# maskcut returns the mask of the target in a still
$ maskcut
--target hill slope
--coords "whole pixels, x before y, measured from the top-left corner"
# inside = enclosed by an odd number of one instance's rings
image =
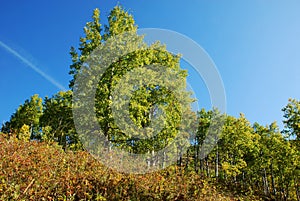
[[[170,167],[160,172],[143,175],[126,175],[118,173],[103,166],[88,153],[83,151],[77,152],[64,152],[61,148],[54,144],[50,145],[45,143],[20,141],[15,138],[7,139],[0,135],[0,149],[1,157],[0,164],[1,168],[0,173],[0,200],[254,200],[257,198],[251,197],[238,197],[219,189],[208,181],[193,173],[185,173],[176,167]]]

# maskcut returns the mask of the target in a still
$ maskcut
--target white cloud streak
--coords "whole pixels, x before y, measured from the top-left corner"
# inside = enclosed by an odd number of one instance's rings
[[[1,41],[0,42],[0,46],[4,48],[6,51],[10,53],[16,57],[33,70],[44,78],[52,84],[61,90],[65,91],[66,90],[64,86],[59,83],[54,79],[50,76],[45,73],[29,61],[23,56],[21,55],[16,51]]]

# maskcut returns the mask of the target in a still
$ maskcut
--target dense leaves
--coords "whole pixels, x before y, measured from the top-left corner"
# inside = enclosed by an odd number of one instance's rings
[[[64,152],[54,144],[50,146],[44,143],[20,141],[14,138],[6,139],[0,134],[0,151],[1,155],[0,166],[0,200],[188,200],[192,201],[197,200],[241,200],[244,196],[234,196],[226,192],[221,193],[209,182],[201,178],[192,172],[184,173],[180,168],[170,167],[160,172],[143,175],[124,175],[113,171],[103,166],[90,155],[86,152],[81,151],[77,152]],[[250,199],[256,200],[255,196]]]
[[[289,99],[289,101],[288,105],[284,108],[282,110],[284,113],[285,120],[284,121],[286,130],[283,131],[290,136],[291,136],[295,138],[299,141],[300,139],[300,101],[298,101],[294,99]]]
[[[187,72],[180,69],[179,63],[180,59],[179,56],[169,53],[163,45],[156,43],[149,46],[143,41],[143,37],[136,34],[137,27],[132,16],[117,5],[110,13],[108,20],[108,24],[103,30],[100,23],[99,12],[96,8],[93,15],[93,21],[88,23],[84,29],[85,36],[80,39],[80,45],[78,53],[72,48],[71,53],[73,60],[70,73],[73,77],[70,85],[77,95],[83,90],[86,97],[79,99],[79,104],[83,112],[90,110],[84,105],[88,105],[86,96],[93,98],[93,94],[89,94],[89,89],[93,89],[94,85],[98,85],[95,97],[95,111],[101,131],[107,139],[109,145],[108,150],[111,146],[120,147],[134,153],[145,153],[159,150],[166,146],[171,139],[174,139],[178,131],[179,124],[182,118],[181,113],[190,110],[189,106],[181,107],[175,96],[168,88],[164,86],[144,83],[134,82],[133,86],[128,86],[131,78],[124,79],[125,75],[136,69],[144,72],[143,66],[146,66],[146,70],[150,70],[149,65],[155,65],[160,67],[159,75],[165,73],[167,69],[171,70],[177,73],[180,81],[176,86],[177,90],[185,91]],[[135,129],[127,130],[126,132],[115,123],[116,118],[121,119],[124,115],[117,117],[113,116],[112,105],[114,96],[113,91],[121,84],[120,92],[127,96],[132,95],[130,102],[129,115],[132,122],[138,129],[145,130],[146,140],[141,139],[141,133],[134,134]],[[148,127],[156,113],[155,107],[165,112],[166,118],[161,132],[155,135],[151,129],[146,130],[144,128]],[[107,59],[109,63],[108,67],[100,78],[94,75],[102,69]],[[109,58],[120,51],[125,53],[110,63]],[[90,120],[83,117],[79,119],[81,127],[88,124]],[[127,103],[123,100],[115,101],[117,110]],[[185,101],[188,105],[192,101],[187,93],[181,93],[182,98],[186,95]],[[153,80],[161,79],[155,77],[155,72],[146,71]],[[82,78],[88,77],[86,83],[80,79],[76,82],[78,75]],[[98,50],[100,55],[94,55]],[[172,79],[174,87],[176,82]],[[96,73],[90,73],[86,71],[91,71]],[[95,59],[98,56],[99,60]],[[82,66],[83,63],[87,65]]]
[[[38,138],[40,129],[39,125],[40,117],[41,116],[43,111],[42,102],[42,98],[41,98],[36,94],[29,98],[31,99],[26,100],[24,104],[20,105],[16,112],[11,116],[10,121],[6,122],[3,126],[2,128],[2,132],[5,132],[9,134],[16,134],[18,138],[24,138],[22,137],[29,138]],[[25,134],[27,136],[20,136],[21,134]]]
[[[72,109],[72,91],[65,92],[60,92],[51,98],[46,97],[44,101],[43,108],[43,113],[40,119],[40,125],[42,128],[42,141],[55,141],[59,143],[63,148],[69,147],[73,149],[79,149],[81,146],[78,136],[76,132],[73,120]]]

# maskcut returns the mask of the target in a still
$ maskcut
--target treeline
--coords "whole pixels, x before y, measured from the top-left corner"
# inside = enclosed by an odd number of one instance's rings
[[[152,137],[142,139],[131,133],[127,133],[118,127],[114,121],[112,107],[113,90],[118,87],[118,82],[130,71],[134,69],[140,69],[144,66],[155,64],[175,72],[181,81],[179,85],[175,82],[176,88],[185,90],[187,72],[181,69],[179,64],[180,56],[167,52],[165,47],[158,42],[150,45],[143,42],[143,37],[136,34],[137,27],[132,16],[123,9],[118,6],[113,9],[108,17],[108,25],[103,27],[100,22],[100,11],[96,8],[93,14],[93,21],[87,23],[84,29],[85,36],[80,38],[79,49],[71,48],[72,63],[70,67],[70,73],[74,78],[70,81],[70,91],[60,92],[52,97],[43,99],[36,95],[25,101],[2,127],[2,132],[7,135],[25,141],[33,140],[59,144],[65,150],[72,150],[76,151],[85,149],[78,136],[86,134],[75,129],[73,114],[74,108],[84,111],[86,105],[91,104],[84,101],[74,105],[74,93],[83,88],[88,91],[96,84],[95,100],[92,109],[96,116],[99,127],[108,142],[108,153],[111,147],[121,148],[131,153],[140,154],[153,154],[149,166],[156,166],[164,168],[168,160],[174,156],[164,154],[162,159],[155,157],[155,153],[163,148],[175,139],[180,130],[188,137],[189,149],[183,152],[182,144],[175,144],[173,153],[176,153],[177,165],[187,173],[191,173],[209,178],[228,186],[232,190],[247,194],[255,193],[267,199],[286,200],[300,200],[300,155],[299,151],[300,127],[300,102],[291,98],[283,111],[285,129],[281,131],[275,122],[268,125],[251,124],[242,114],[238,117],[221,114],[215,109],[210,111],[202,110],[196,113],[188,106],[193,100],[189,98],[189,94],[182,94],[182,97],[176,97],[168,88],[157,85],[137,85],[129,104],[129,115],[133,123],[140,129],[146,128],[151,124],[151,120],[158,115],[161,110],[165,112],[164,127],[160,132],[153,135],[154,131],[147,131],[145,135]],[[109,51],[116,52],[125,49],[127,53],[111,63],[100,78],[87,71],[88,82],[81,86],[75,80],[84,73],[93,51],[107,51],[107,43]],[[184,126],[178,126],[185,116],[193,117],[194,121],[184,122]],[[122,83],[124,94],[131,92],[126,83]],[[79,120],[88,126],[90,121],[83,116]],[[131,38],[116,37],[127,32],[131,34]],[[120,101],[116,107],[122,107],[127,103]],[[89,92],[86,92],[75,98],[76,101]],[[179,99],[183,101],[187,105],[180,105]],[[147,76],[156,78],[154,73]],[[109,39],[115,37],[115,42]],[[101,64],[95,67],[101,69]],[[99,64],[104,61],[95,61]],[[100,58],[106,62],[106,58]]]
[[[72,91],[67,91],[65,92],[60,92],[49,99],[47,96],[44,100],[37,95],[33,95],[29,100],[26,100],[24,104],[20,105],[16,112],[11,116],[10,121],[6,122],[2,127],[2,132],[7,134],[12,135],[19,139],[27,140],[35,140],[49,142],[57,142],[64,149],[68,148],[74,150],[81,149],[82,145],[80,142],[74,126],[72,111]]]
[[[251,192],[255,192],[268,199],[281,200],[299,200],[300,171],[299,133],[295,130],[299,128],[290,126],[300,124],[295,122],[291,123],[295,118],[299,118],[300,112],[299,108],[300,102],[295,100],[290,100],[289,104],[283,109],[284,113],[286,130],[280,131],[275,122],[266,126],[259,125],[258,123],[251,125],[247,119],[242,115],[237,118],[231,116],[227,116],[222,131],[221,137],[212,151],[204,159],[199,159],[199,149],[202,145],[202,140],[206,133],[202,125],[209,124],[211,111],[201,111],[199,115],[199,126],[194,145],[190,149],[186,156],[185,161],[188,164],[186,168],[191,168],[195,171],[223,182],[233,189],[242,189]]]
[[[283,109],[285,120],[285,129],[281,131],[275,122],[266,126],[259,125],[258,123],[251,124],[242,114],[238,118],[226,115],[222,115],[225,120],[221,134],[212,151],[207,156],[202,156],[203,142],[206,137],[209,128],[212,122],[212,118],[217,111],[209,111],[201,110],[198,114],[198,126],[196,135],[190,140],[191,145],[186,153],[180,153],[180,146],[177,147],[178,151],[178,158],[177,165],[183,168],[187,172],[194,172],[204,177],[209,177],[227,185],[230,190],[247,193],[255,193],[267,198],[279,200],[299,200],[300,174],[299,128],[300,106],[300,102],[295,100],[290,100],[287,106]],[[30,100],[25,101],[12,116],[10,121],[3,125],[2,130],[6,135],[10,135],[25,141],[31,139],[48,142],[57,142],[63,149],[79,150],[83,149],[72,122],[72,110],[71,91],[66,92],[61,92],[51,98],[46,98],[44,101],[36,95],[32,96]],[[163,166],[162,161],[158,160],[151,163],[157,166]]]

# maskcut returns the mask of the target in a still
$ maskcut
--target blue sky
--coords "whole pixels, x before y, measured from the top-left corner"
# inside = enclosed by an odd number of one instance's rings
[[[227,113],[234,116],[238,116],[240,112],[244,113],[251,123],[258,122],[264,125],[276,121],[280,124],[282,117],[281,109],[286,105],[289,97],[300,99],[300,1],[260,1],[256,0],[248,1],[209,1],[191,0],[187,1],[173,0],[147,0],[143,1],[129,0],[119,1],[133,15],[139,28],[158,28],[169,29],[183,34],[191,38],[204,48],[216,64],[224,83],[227,100]],[[109,0],[93,0],[85,1],[73,0],[23,1],[12,0],[8,1],[1,1],[0,12],[0,84],[1,90],[0,119],[1,123],[9,118],[19,105],[32,95],[37,93],[42,97],[51,96],[60,90],[58,84],[67,89],[70,78],[68,72],[71,61],[69,51],[71,46],[78,46],[79,37],[83,35],[83,27],[91,18],[92,10],[97,7],[101,10],[102,23],[106,23],[106,18],[110,10],[116,5],[117,1]],[[201,79],[191,81],[192,86],[196,91],[200,107],[209,107],[209,99],[207,90]],[[41,75],[32,69],[33,65],[57,81],[50,82]],[[32,66],[16,57],[13,53],[8,51],[8,47],[29,61]]]

